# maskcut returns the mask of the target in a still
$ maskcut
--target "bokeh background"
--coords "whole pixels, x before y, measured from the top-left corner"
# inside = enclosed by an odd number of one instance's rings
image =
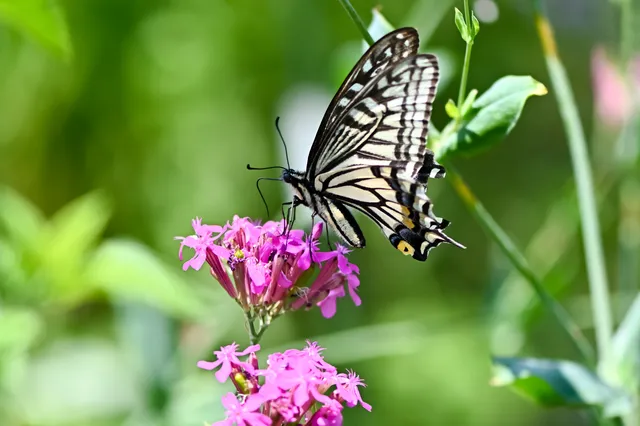
[[[232,389],[195,365],[199,359],[212,359],[211,351],[233,341],[248,345],[241,311],[205,271],[182,272],[174,236],[191,234],[190,219],[201,215],[206,223],[221,224],[237,215],[268,219],[255,186],[255,178],[278,172],[250,172],[244,167],[285,164],[273,122],[278,115],[295,166],[303,169],[308,149],[329,99],[364,48],[357,30],[337,1],[300,0],[59,0],[57,12],[69,31],[35,13],[28,5],[51,2],[24,0],[24,10],[16,14],[0,0],[0,421],[0,425],[199,425],[224,418],[219,397]],[[345,410],[346,424],[389,425],[587,425],[587,417],[577,411],[539,409],[507,390],[489,387],[491,354],[578,358],[569,341],[467,211],[446,180],[429,183],[436,213],[452,221],[448,234],[469,247],[463,251],[447,245],[434,250],[426,263],[416,262],[395,252],[373,224],[360,217],[369,246],[350,255],[361,271],[361,308],[343,298],[333,319],[323,319],[317,309],[280,317],[261,341],[264,353],[300,345],[308,338],[319,340],[328,360],[343,369],[353,368],[369,383],[362,396],[374,406],[372,414],[360,408]],[[524,251],[550,291],[557,295],[590,336],[592,332],[570,159],[554,96],[530,99],[517,126],[504,142],[484,154],[454,161],[464,178],[491,213]],[[621,149],[630,164],[637,164],[634,145],[619,146],[620,118],[599,115],[593,101],[597,74],[616,82],[616,69],[605,59],[618,53],[619,12],[605,0],[547,1],[550,15],[590,141],[610,276],[617,289],[616,307],[624,308],[624,283],[637,283],[636,250],[620,258],[620,211],[637,207],[638,186],[629,185],[622,204],[609,179]],[[469,86],[483,91],[504,74],[530,75],[550,87],[529,0],[472,1],[482,25],[473,52]],[[453,6],[463,7],[458,0],[353,0],[353,5],[368,22],[376,5],[394,26],[417,26],[423,41],[422,50],[439,54],[444,76],[432,118],[437,128],[446,125],[445,101],[456,98],[464,47],[453,21]],[[267,182],[262,186],[274,220],[280,216],[278,205],[290,196],[283,184]],[[608,88],[611,105],[619,105],[624,94]],[[309,212],[300,209],[300,227]]]

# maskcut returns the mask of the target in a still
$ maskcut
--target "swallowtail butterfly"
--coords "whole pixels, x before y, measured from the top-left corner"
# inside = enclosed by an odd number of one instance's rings
[[[434,55],[417,53],[419,42],[417,31],[412,28],[402,28],[387,34],[368,49],[348,75],[330,104],[323,118],[309,154],[306,172],[284,169],[281,179],[291,185],[294,191],[293,207],[305,205],[318,215],[350,246],[365,247],[365,239],[360,227],[347,207],[358,210],[373,220],[381,229],[394,247],[403,253],[421,261],[426,260],[429,250],[442,242],[446,242],[463,247],[442,232],[449,222],[432,214],[432,204],[426,193],[428,178],[440,178],[445,176],[445,169],[435,161],[433,152],[426,147],[429,120],[439,76],[438,62]]]

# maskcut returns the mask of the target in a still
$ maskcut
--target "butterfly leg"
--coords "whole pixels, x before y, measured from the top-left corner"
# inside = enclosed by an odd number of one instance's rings
[[[327,243],[329,250],[331,250],[333,249],[332,244],[330,239],[329,228],[328,226],[325,226],[325,231]]]
[[[282,219],[285,223],[285,228],[287,227],[289,222],[288,220],[290,213],[291,207],[293,203],[294,202],[284,202],[283,204],[282,202],[281,209]],[[289,206],[287,210],[287,211],[286,215],[284,209],[285,206]]]
[[[295,198],[294,201],[290,202],[283,203],[282,206],[283,210],[285,205],[289,206],[287,210],[285,229],[284,230],[283,235],[285,235],[287,243],[285,245],[285,252],[287,247],[289,237],[289,233],[292,229],[295,219],[296,206],[297,206]]]

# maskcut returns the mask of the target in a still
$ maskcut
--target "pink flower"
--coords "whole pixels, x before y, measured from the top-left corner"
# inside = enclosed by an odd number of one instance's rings
[[[267,416],[257,411],[263,401],[259,396],[254,394],[247,397],[242,404],[233,393],[227,393],[222,399],[223,405],[226,409],[225,413],[227,417],[225,420],[214,423],[213,425],[226,426],[237,425],[242,426],[246,425],[251,426],[268,426],[272,424],[272,420]]]
[[[336,394],[347,402],[350,407],[356,406],[358,402],[359,404],[368,411],[371,411],[371,406],[363,401],[359,392],[358,386],[365,386],[362,380],[353,371],[349,371],[348,375],[338,374],[338,377]]]
[[[361,300],[357,293],[357,288],[360,283],[356,274],[359,272],[357,266],[349,263],[344,256],[344,250],[339,247],[335,252],[323,253],[318,254],[318,257],[323,257],[328,261],[322,268],[318,276],[312,284],[306,296],[305,304],[310,305],[314,303],[321,309],[322,315],[326,318],[330,318],[335,315],[337,308],[337,299],[347,296],[343,284],[347,284],[350,296],[357,307],[361,304]],[[293,303],[294,309],[300,306],[303,301],[299,300]],[[339,266],[342,262],[342,268]]]
[[[263,324],[269,324],[272,319],[287,311],[315,306],[320,306],[324,316],[328,318],[336,313],[336,299],[346,295],[342,286],[347,284],[350,296],[356,305],[360,305],[361,301],[356,292],[359,282],[357,276],[359,268],[347,260],[348,249],[338,244],[335,251],[321,252],[318,247],[323,228],[322,223],[317,223],[313,228],[311,235],[306,236],[302,230],[287,230],[284,221],[277,222],[269,221],[262,225],[249,219],[234,216],[232,222],[222,226],[204,225],[199,217],[191,222],[196,235],[175,238],[181,241],[178,255],[182,259],[184,246],[195,250],[195,255],[184,263],[183,269],[200,269],[206,261],[210,267],[210,272],[230,296],[236,299],[245,312],[264,312],[264,316],[257,319]],[[308,289],[304,282],[311,277],[315,268],[321,271]]]
[[[251,347],[239,353],[235,344],[225,347],[224,354],[216,352],[219,359],[228,360],[232,366],[239,363],[244,365],[253,364],[253,370],[238,370],[234,373],[237,380],[253,382],[254,386],[245,391],[239,391],[241,396],[237,397],[230,393],[223,397],[223,404],[226,409],[226,419],[213,425],[235,425],[262,426],[272,424],[272,420],[280,425],[283,420],[287,423],[309,426],[341,426],[343,402],[352,407],[358,404],[371,411],[371,406],[363,402],[358,389],[363,383],[355,373],[338,374],[336,368],[325,361],[321,354],[323,350],[316,342],[308,342],[303,350],[291,349],[284,352],[269,355],[266,369],[262,370],[257,369],[256,347]],[[221,370],[230,371],[222,361],[206,365],[209,367],[215,364]],[[249,362],[242,362],[236,357],[249,352]],[[263,376],[263,384],[257,380],[257,376]]]
[[[253,345],[241,352],[237,352],[238,346],[235,342],[229,345],[221,347],[221,351],[215,351],[214,353],[217,357],[217,361],[212,362],[204,361],[199,361],[196,365],[200,368],[208,370],[212,370],[220,366],[222,367],[215,373],[216,378],[219,382],[224,383],[234,367],[241,368],[246,371],[253,372],[254,368],[250,363],[243,362],[238,359],[238,356],[243,356],[258,351],[261,347],[258,345]]]
[[[331,402],[326,405],[322,407],[314,414],[309,423],[312,426],[341,426],[343,421],[342,412],[343,407],[339,402],[335,400],[331,400]]]
[[[175,237],[176,240],[181,240],[179,251],[179,257],[182,261],[183,255],[183,249],[185,246],[195,250],[195,254],[191,259],[184,263],[183,268],[185,271],[190,267],[196,270],[199,270],[206,260],[206,250],[208,246],[212,244],[213,240],[219,236],[226,229],[223,227],[212,225],[201,225],[202,218],[196,218],[191,222],[195,232],[195,235],[184,237]],[[214,232],[218,233],[217,237],[213,237]]]
[[[327,261],[331,259],[337,259],[339,271],[344,274],[349,274],[354,271],[359,274],[359,270],[356,265],[350,264],[345,256],[351,251],[345,247],[339,244],[336,244],[336,250],[334,251],[323,253],[318,253],[315,258],[322,262]]]
[[[625,123],[635,107],[640,101],[640,56],[633,59],[628,70],[629,82],[625,82],[624,70],[619,69],[607,56],[604,48],[598,47],[592,52],[591,63],[595,106],[598,117],[608,126],[617,127]]]

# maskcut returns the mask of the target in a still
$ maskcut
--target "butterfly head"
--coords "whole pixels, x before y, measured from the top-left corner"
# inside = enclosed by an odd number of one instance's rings
[[[306,183],[306,179],[303,173],[296,171],[292,169],[284,169],[281,176],[282,181],[283,181],[291,186],[294,192],[294,195],[298,202],[303,204],[307,204],[307,199],[304,195],[308,193],[308,186]]]

